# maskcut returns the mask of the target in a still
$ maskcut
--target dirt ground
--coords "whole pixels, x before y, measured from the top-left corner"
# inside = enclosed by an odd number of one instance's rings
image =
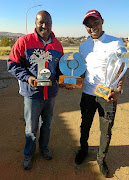
[[[50,161],[44,160],[40,155],[38,148],[38,142],[37,143],[37,147],[33,163],[33,168],[29,171],[23,171],[21,163],[23,159],[23,152],[25,140],[24,137],[24,133],[25,123],[23,119],[23,97],[18,94],[18,85],[17,80],[12,77],[6,70],[6,60],[0,60],[0,180],[101,180],[106,179],[99,174],[99,168],[96,161],[96,156],[99,144],[100,133],[99,128],[99,122],[98,115],[97,111],[91,128],[89,142],[89,154],[85,161],[82,165],[77,166],[74,162],[74,158],[79,146],[81,117],[79,104],[81,95],[81,89],[76,89],[72,91],[68,91],[63,89],[60,89],[57,97],[56,102],[53,120],[51,130],[51,137],[49,146],[53,154],[53,159]],[[129,68],[126,74],[126,79],[124,89],[124,94],[119,98],[116,116],[114,126],[112,132],[112,137],[109,150],[107,157],[107,163],[110,170],[109,179],[114,180],[129,180]],[[38,134],[36,139],[38,140]]]

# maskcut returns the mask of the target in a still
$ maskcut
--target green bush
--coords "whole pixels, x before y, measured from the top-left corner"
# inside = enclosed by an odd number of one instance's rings
[[[0,56],[2,56],[9,55],[11,51],[12,50],[0,50]]]
[[[2,37],[1,40],[1,47],[4,47],[9,46],[9,39],[6,37]]]

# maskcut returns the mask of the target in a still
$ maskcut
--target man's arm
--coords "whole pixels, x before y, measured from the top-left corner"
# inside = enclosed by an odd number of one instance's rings
[[[32,76],[29,72],[25,66],[25,54],[24,56],[25,50],[24,41],[19,38],[15,44],[14,45],[11,52],[8,60],[7,61],[7,71],[10,73],[19,80],[24,81],[26,81],[27,82],[30,76]]]

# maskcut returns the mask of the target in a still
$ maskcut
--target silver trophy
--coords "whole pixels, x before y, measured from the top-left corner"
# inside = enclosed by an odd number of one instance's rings
[[[40,86],[50,86],[52,85],[52,81],[49,79],[51,75],[51,73],[49,69],[47,68],[46,67],[50,60],[51,61],[52,61],[52,57],[51,53],[47,51],[46,53],[44,50],[40,49],[35,49],[35,50],[31,56],[30,59],[31,64],[36,65],[37,65],[37,79],[38,80],[34,81],[34,85],[35,87]]]
[[[96,94],[103,98],[108,99],[108,96],[112,89],[113,89],[118,86],[117,85],[118,82],[122,77],[125,73],[128,67],[128,58],[125,58],[127,52],[126,48],[122,47],[120,48],[115,52],[117,53],[112,53],[108,59],[106,70],[105,81],[104,83],[100,83],[96,88],[95,93]],[[121,71],[121,67],[123,67],[122,69]]]
[[[52,84],[52,83],[49,78],[51,75],[51,73],[49,69],[45,68],[42,69],[38,71],[37,81],[35,82],[36,84],[36,86],[51,86]]]

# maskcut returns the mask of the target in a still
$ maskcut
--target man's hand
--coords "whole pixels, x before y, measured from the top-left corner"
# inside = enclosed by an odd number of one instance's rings
[[[30,76],[28,79],[28,82],[31,87],[34,87],[34,81],[38,81],[37,80],[34,76]]]
[[[120,93],[119,89],[115,89],[117,90],[112,90],[110,94],[109,95],[108,100],[107,98],[107,102],[115,102],[117,100],[121,93]]]

